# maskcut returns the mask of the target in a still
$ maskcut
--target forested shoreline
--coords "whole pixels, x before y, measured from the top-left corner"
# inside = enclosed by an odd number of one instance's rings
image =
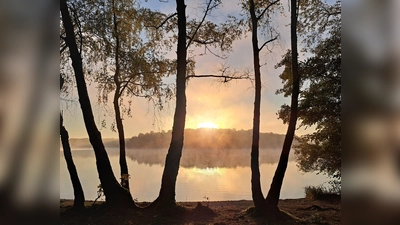
[[[251,145],[252,130],[220,129],[211,129],[202,128],[198,129],[186,129],[184,141],[185,143],[185,148],[198,149],[238,149],[249,148]],[[171,134],[171,130],[167,131],[143,133],[126,139],[126,147],[129,149],[157,149],[159,148],[166,149],[170,143]],[[285,135],[269,132],[267,133],[260,133],[260,149],[278,149],[282,146]],[[70,141],[72,150],[92,148],[88,138],[71,138]],[[110,138],[103,138],[104,145],[109,148],[119,148],[118,139]]]

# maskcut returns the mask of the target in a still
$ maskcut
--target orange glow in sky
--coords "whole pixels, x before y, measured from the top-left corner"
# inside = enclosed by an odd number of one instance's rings
[[[211,122],[202,122],[204,123],[199,123],[197,126],[197,128],[208,128],[217,129],[218,127],[218,125]]]

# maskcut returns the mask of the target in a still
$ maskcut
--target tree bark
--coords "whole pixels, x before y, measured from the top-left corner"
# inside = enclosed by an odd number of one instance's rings
[[[255,80],[255,100],[254,104],[253,125],[252,147],[251,152],[251,168],[252,174],[251,178],[252,192],[252,196],[255,207],[255,210],[257,214],[262,212],[267,206],[262,192],[260,180],[259,159],[259,143],[260,121],[260,115],[261,93],[261,78],[259,58],[258,36],[258,20],[255,13],[255,8],[254,1],[250,0],[250,10],[252,29],[252,39],[253,57],[253,61]]]
[[[128,190],[130,189],[129,184],[129,175],[128,168],[126,160],[126,153],[125,138],[123,124],[119,104],[119,99],[121,95],[120,93],[121,87],[121,83],[119,79],[120,73],[119,54],[120,46],[120,42],[118,32],[118,24],[115,11],[115,1],[113,1],[113,13],[114,35],[116,43],[115,52],[115,65],[114,82],[116,86],[113,103],[114,107],[116,123],[119,140],[120,153],[119,160],[120,168],[121,182],[121,186]]]
[[[63,125],[63,118],[61,114],[60,115],[60,133],[63,149],[64,156],[70,176],[71,181],[73,186],[74,194],[74,202],[73,207],[76,208],[84,208],[84,204],[85,200],[84,194],[80,181],[74,162],[72,157],[71,150],[69,142],[69,135],[66,129]]]
[[[116,179],[112,170],[110,162],[101,137],[101,134],[97,128],[94,118],[88,94],[83,72],[81,55],[78,50],[74,34],[74,29],[66,2],[66,0],[60,0],[60,7],[62,19],[66,34],[65,40],[70,52],[70,57],[72,61],[72,65],[74,70],[79,99],[85,125],[89,138],[91,144],[94,150],[96,159],[96,163],[100,181],[106,198],[107,203],[115,206],[120,205],[131,205],[136,207],[133,203],[131,195],[128,191],[121,187]]]
[[[162,178],[162,182],[160,192],[158,198],[154,201],[152,205],[161,206],[172,206],[176,205],[175,196],[175,190],[180,161],[183,146],[186,111],[186,96],[185,92],[186,84],[186,59],[187,55],[186,46],[186,19],[185,10],[186,6],[184,0],[176,0],[177,5],[178,23],[178,33],[177,56],[176,100],[176,105],[173,124],[171,141],[166,158],[165,165]]]
[[[288,162],[289,154],[293,140],[295,132],[297,119],[298,107],[298,101],[300,82],[300,78],[298,70],[298,61],[297,38],[296,28],[297,24],[297,9],[296,0],[291,0],[291,37],[292,59],[292,69],[293,83],[291,101],[291,107],[289,123],[283,146],[279,162],[277,168],[275,172],[271,186],[266,199],[267,203],[272,207],[277,208],[281,189],[284,177]]]

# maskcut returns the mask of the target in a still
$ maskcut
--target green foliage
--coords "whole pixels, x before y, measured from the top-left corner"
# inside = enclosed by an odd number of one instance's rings
[[[124,102],[124,97],[129,98],[134,96],[145,97],[154,104],[157,108],[161,109],[164,103],[172,97],[173,91],[171,86],[163,84],[162,79],[176,72],[176,62],[165,58],[166,52],[170,50],[173,42],[165,38],[163,30],[146,30],[144,16],[145,10],[141,9],[138,1],[120,0],[89,0],[87,1],[74,1],[69,3],[74,19],[77,39],[80,45],[85,69],[86,80],[96,82],[99,91],[98,102],[108,104],[108,94],[116,91],[118,96],[122,114],[130,116],[131,101]],[[70,68],[63,68],[68,58],[64,52],[61,58],[62,64],[62,74],[68,74]]]
[[[335,29],[341,20],[341,0],[336,0],[334,4],[329,4],[323,0],[303,0],[299,2],[299,19],[297,29],[300,35],[304,36],[303,42],[307,48],[315,46],[315,44],[320,42],[329,32],[331,30]]]
[[[296,138],[298,144],[294,146],[298,164],[301,171],[308,172],[317,171],[322,172],[335,179],[340,180],[341,176],[341,31],[341,27],[340,20],[335,20],[337,23],[327,27],[326,36],[312,47],[307,49],[313,55],[304,61],[299,63],[299,70],[301,78],[301,90],[299,98],[299,113],[300,126],[306,127],[315,126],[316,132]],[[280,77],[283,81],[284,86],[275,93],[279,94],[283,94],[288,97],[291,93],[291,53],[289,50],[277,67],[285,67]],[[290,108],[288,105],[283,105],[277,114],[286,124],[289,118]]]

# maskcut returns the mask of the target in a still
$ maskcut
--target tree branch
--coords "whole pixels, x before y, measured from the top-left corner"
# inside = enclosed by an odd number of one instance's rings
[[[205,46],[206,50],[207,50],[213,55],[221,59],[223,59],[225,60],[229,57],[225,57],[218,55],[210,50],[208,46]]]
[[[167,21],[177,15],[177,13],[174,13],[168,16],[168,17],[163,20],[165,21],[162,21],[160,25],[156,26],[145,25],[145,27],[152,27],[156,29],[158,29],[162,27]]]
[[[211,44],[217,42],[216,40],[206,41],[199,40],[197,39],[193,39],[193,37],[191,37],[187,35],[186,34],[187,39],[191,40],[193,42],[200,44],[205,44],[203,45]]]
[[[79,53],[81,54],[82,52],[83,41],[82,28],[81,24],[76,11],[77,11],[76,7],[74,3],[71,3],[73,7],[73,10],[71,7],[71,10],[73,13],[74,20],[76,25],[77,25],[78,29],[78,34],[80,41]]]
[[[244,76],[234,76],[220,75],[207,74],[203,75],[190,75],[186,76],[186,79],[193,78],[223,78],[224,80],[223,82],[225,83],[230,81],[233,80],[248,79],[252,80],[251,79],[248,75]]]
[[[124,84],[120,90],[119,95],[121,96],[123,92],[128,85],[129,83],[133,78],[133,76],[132,76],[128,79],[129,80],[125,82],[121,82],[121,84],[125,83],[125,86]]]
[[[277,0],[273,2],[268,5],[262,12],[258,17],[257,15],[257,20],[260,20],[267,10],[271,7],[279,2],[281,0]]]
[[[188,49],[195,36],[200,28],[206,17],[208,13],[208,12],[210,9],[211,4],[213,0],[209,0],[208,4],[202,19],[198,26],[197,25],[196,29],[191,38],[189,38],[189,43],[187,44],[186,49]]]
[[[263,43],[263,44],[259,49],[260,52],[264,47],[265,45],[271,42],[276,40],[278,37],[277,35],[276,37],[269,40]]]

